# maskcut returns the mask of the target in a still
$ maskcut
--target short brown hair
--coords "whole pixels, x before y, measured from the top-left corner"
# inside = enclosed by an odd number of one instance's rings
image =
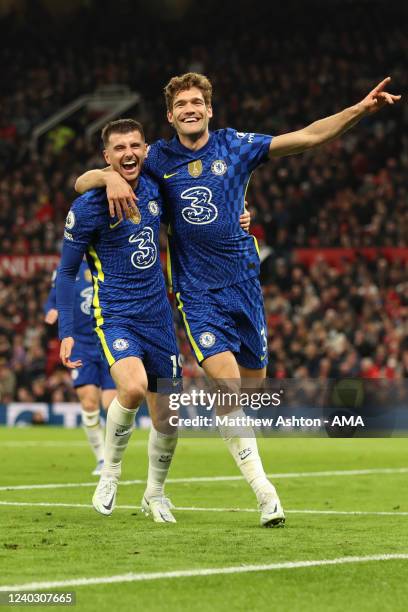
[[[182,75],[173,77],[168,83],[164,89],[167,110],[171,112],[175,96],[180,92],[195,87],[199,89],[202,93],[206,106],[211,105],[212,87],[211,83],[207,77],[198,73],[191,72]]]
[[[121,119],[113,121],[106,124],[102,130],[101,135],[104,147],[108,146],[110,135],[116,133],[126,134],[134,131],[138,131],[144,139],[145,138],[142,124],[137,121],[133,119]]]

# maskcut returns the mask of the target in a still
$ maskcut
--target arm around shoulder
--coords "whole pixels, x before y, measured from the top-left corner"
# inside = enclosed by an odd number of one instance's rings
[[[106,187],[107,183],[107,178],[106,174],[111,170],[110,166],[104,169],[94,169],[86,172],[79,176],[76,181],[74,186],[76,193],[83,194],[92,189]]]

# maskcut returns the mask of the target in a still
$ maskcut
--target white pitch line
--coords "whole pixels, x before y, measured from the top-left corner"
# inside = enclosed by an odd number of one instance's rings
[[[0,441],[0,448],[7,447],[37,447],[41,446],[41,448],[46,447],[76,447],[89,446],[89,444],[86,440],[80,441],[45,441],[40,440],[36,441]],[[130,441],[129,446],[146,446],[147,441],[139,440],[133,440],[135,441]]]
[[[6,447],[34,447],[47,447],[82,446],[89,446],[89,443],[85,441],[66,441],[68,442],[60,441],[42,441],[0,441],[1,448]]]
[[[389,516],[408,516],[408,511],[344,511],[328,510],[298,509],[290,510],[284,509],[287,514],[303,514],[336,515]],[[0,501],[0,506],[38,507],[56,507],[79,508],[93,508],[92,504],[52,502],[28,502]],[[227,508],[219,507],[186,507],[178,506],[174,509],[178,511],[209,512],[219,512],[236,513],[243,512],[248,513],[259,512],[256,508],[243,508],[231,507]],[[141,506],[131,505],[117,505],[116,509],[140,510]]]
[[[117,583],[146,581],[162,579],[173,579],[178,578],[232,574],[303,568],[379,561],[400,560],[408,560],[408,554],[402,553],[400,554],[383,554],[364,556],[353,556],[330,559],[295,561],[289,561],[258,565],[251,565],[183,570],[164,572],[140,573],[131,573],[110,576],[74,578],[66,580],[37,582],[0,586],[0,591],[10,591],[33,590],[60,588],[75,586],[82,586]]]
[[[352,470],[338,470],[326,471],[304,472],[278,473],[267,474],[268,477],[274,479],[297,478],[312,478],[344,476],[391,474],[404,474],[408,473],[408,467],[402,467],[400,468],[379,468]],[[86,487],[94,487],[97,481],[92,482],[76,483],[65,483],[43,484],[0,486],[0,491],[65,488]],[[201,477],[169,478],[165,482],[171,484],[185,483],[216,482],[239,481],[243,480],[243,477],[239,475],[231,476],[207,476]],[[126,486],[137,484],[145,484],[145,480],[138,479],[134,480],[121,481],[119,485]]]

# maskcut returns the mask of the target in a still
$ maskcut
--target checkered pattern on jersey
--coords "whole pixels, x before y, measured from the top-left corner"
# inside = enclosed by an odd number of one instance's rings
[[[197,151],[192,151],[183,146],[176,137],[169,142],[161,140],[151,146],[145,168],[160,182],[165,199],[167,217],[170,223],[170,248],[172,279],[175,290],[198,290],[228,286],[259,274],[259,259],[254,239],[240,228],[239,217],[243,210],[245,193],[252,171],[267,159],[272,136],[237,132],[229,127],[212,133],[206,145]]]

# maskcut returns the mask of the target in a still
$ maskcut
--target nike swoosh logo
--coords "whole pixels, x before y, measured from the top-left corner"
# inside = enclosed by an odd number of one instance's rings
[[[240,457],[241,461],[242,461],[248,457],[251,453],[253,451],[249,450],[246,453],[241,456]]]
[[[123,220],[121,220],[117,221],[117,222],[113,224],[109,224],[109,228],[112,229],[113,229],[119,225],[122,221]]]
[[[106,510],[110,510],[112,506],[115,495],[113,494],[111,499],[108,505],[102,504],[103,506]]]
[[[128,434],[133,430],[131,428],[120,432],[115,432],[115,436],[120,437],[124,436]]]
[[[176,173],[177,175],[179,171],[174,173],[168,174],[164,174],[163,177],[164,179],[168,179],[176,175]]]

